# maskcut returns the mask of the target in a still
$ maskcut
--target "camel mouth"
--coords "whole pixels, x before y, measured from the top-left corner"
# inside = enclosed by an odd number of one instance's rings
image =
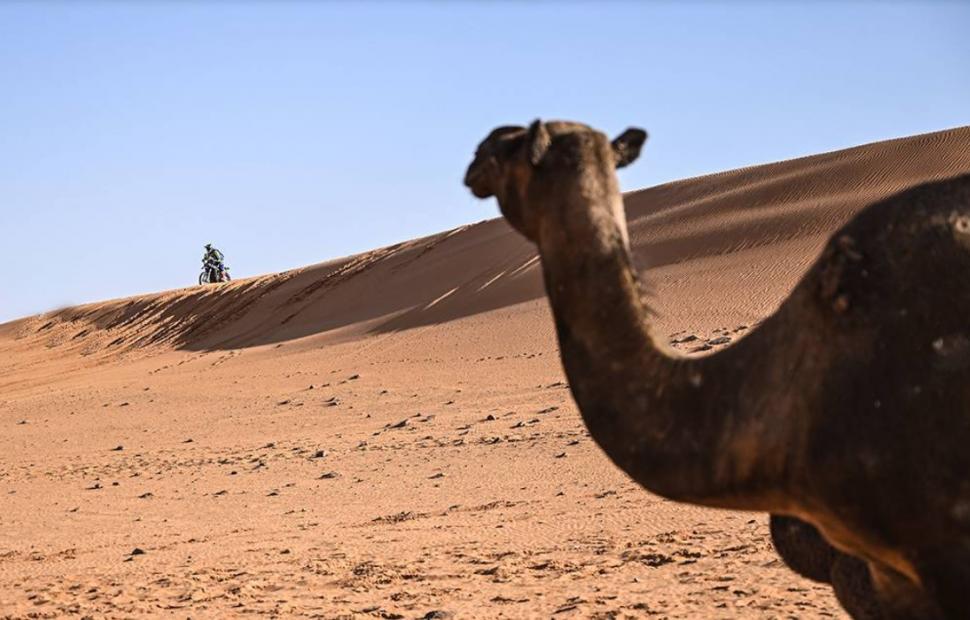
[[[492,196],[492,191],[488,186],[483,169],[474,162],[469,166],[464,179],[464,185],[470,189],[475,197],[482,199]]]

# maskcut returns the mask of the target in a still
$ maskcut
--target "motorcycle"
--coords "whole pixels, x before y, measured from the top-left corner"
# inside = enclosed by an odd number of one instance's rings
[[[202,285],[211,283],[230,282],[231,278],[229,274],[229,268],[222,263],[210,261],[203,262],[202,270],[199,276],[199,284]]]

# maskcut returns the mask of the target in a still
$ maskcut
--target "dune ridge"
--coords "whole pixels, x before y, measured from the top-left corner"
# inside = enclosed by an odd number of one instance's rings
[[[247,279],[215,288],[194,287],[64,309],[0,326],[0,334],[11,334],[82,352],[105,346],[122,350],[157,345],[194,350],[247,347],[323,333],[357,324],[356,335],[431,324],[543,297],[534,251],[497,218],[422,238],[295,270]],[[790,288],[826,238],[865,205],[912,185],[956,175],[970,168],[970,126],[779,162],[716,173],[627,193],[625,200],[635,258],[643,271],[791,242],[803,253],[774,274]]]

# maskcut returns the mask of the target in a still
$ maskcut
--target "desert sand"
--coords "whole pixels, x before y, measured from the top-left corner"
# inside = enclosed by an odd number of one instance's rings
[[[845,617],[828,589],[790,573],[772,552],[765,514],[718,511],[676,504],[646,493],[623,476],[590,441],[565,385],[534,249],[499,220],[494,219],[359,255],[270,276],[73,307],[0,325],[0,617],[220,617],[250,615],[381,618],[736,618]],[[970,131],[967,127],[675,182],[625,195],[631,235],[660,333],[685,354],[702,355],[745,336],[785,298],[831,234],[866,204],[911,185],[970,172]]]

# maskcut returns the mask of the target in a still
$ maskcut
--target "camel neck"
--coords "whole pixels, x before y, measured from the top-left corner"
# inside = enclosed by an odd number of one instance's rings
[[[603,377],[608,384],[628,372],[628,367],[643,365],[645,360],[659,372],[673,360],[659,350],[652,338],[637,276],[633,269],[624,229],[611,212],[615,205],[604,204],[579,209],[571,205],[555,210],[560,219],[551,221],[542,229],[538,244],[543,266],[544,279],[562,345],[567,344],[582,350],[582,358],[595,365],[597,374],[607,373],[616,377]],[[616,206],[621,216],[623,207]]]
[[[546,220],[540,230],[539,243],[545,282],[556,325],[563,363],[574,396],[592,437],[617,465],[647,489],[670,498],[716,506],[738,506],[734,498],[722,496],[724,480],[717,480],[715,457],[721,436],[718,420],[723,409],[735,408],[730,393],[718,399],[710,398],[702,371],[715,358],[695,359],[669,356],[655,344],[645,320],[647,316],[627,245],[621,204],[605,201],[600,204],[566,204],[560,209],[549,209],[557,215]]]

